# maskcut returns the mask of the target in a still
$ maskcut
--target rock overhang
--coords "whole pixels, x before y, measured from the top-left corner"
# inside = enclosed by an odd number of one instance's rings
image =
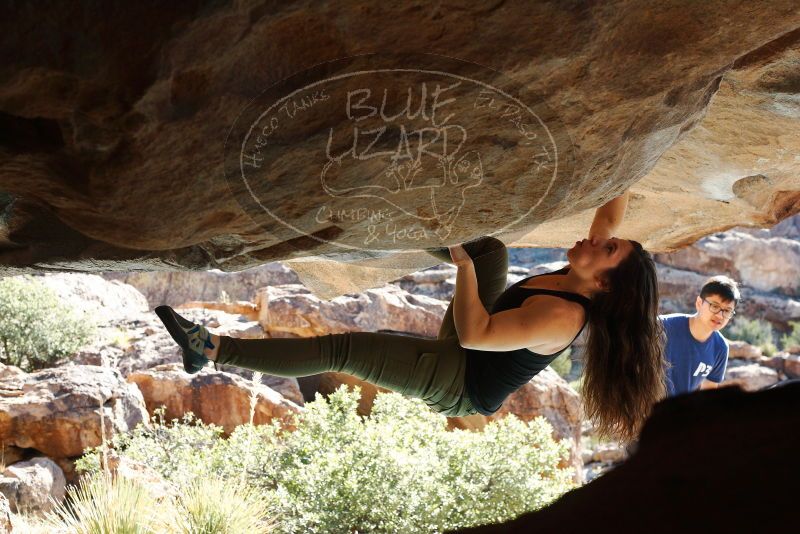
[[[268,12],[257,7],[223,6],[198,11],[188,5],[157,13],[140,6],[128,7],[110,16],[79,6],[89,24],[81,31],[63,22],[74,8],[56,7],[44,17],[21,11],[5,18],[0,109],[2,113],[0,263],[5,274],[41,270],[81,270],[242,269],[275,260],[287,261],[314,292],[324,297],[363,290],[436,262],[420,248],[457,242],[500,230],[511,212],[541,200],[541,188],[519,177],[521,168],[511,156],[500,173],[485,173],[484,186],[460,214],[448,236],[345,250],[330,243],[366,231],[363,225],[332,225],[307,235],[254,221],[225,181],[224,141],[240,113],[266,89],[322,63],[388,50],[409,57],[430,52],[487,68],[540,99],[539,116],[555,116],[572,149],[568,175],[561,176],[530,220],[498,235],[510,246],[563,246],[584,233],[594,208],[629,186],[633,193],[627,218],[620,232],[655,251],[672,250],[713,232],[737,225],[770,225],[800,210],[800,101],[797,75],[800,58],[800,18],[793,1],[778,1],[754,14],[745,4],[717,5],[665,3],[656,8],[635,1],[603,7],[499,4],[490,9],[438,7],[422,13],[391,5],[360,11],[358,2],[342,2],[339,8],[302,9],[287,6]],[[307,218],[319,209],[319,198],[288,182],[279,189],[284,217]],[[405,192],[401,206],[421,218],[431,209],[430,189]],[[313,159],[289,150],[280,164],[300,177]],[[64,49],[47,48],[54,42],[73,43]],[[395,44],[399,35],[415,35]]]

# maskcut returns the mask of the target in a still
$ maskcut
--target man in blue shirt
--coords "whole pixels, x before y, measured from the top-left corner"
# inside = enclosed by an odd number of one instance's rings
[[[670,366],[667,372],[668,395],[672,396],[691,392],[699,389],[716,388],[724,378],[728,357],[728,346],[726,340],[718,331],[724,328],[735,313],[735,307],[740,298],[737,282],[726,276],[717,276],[709,279],[703,286],[695,302],[696,310],[695,315],[681,314],[672,314],[660,316],[667,335],[665,354]]]

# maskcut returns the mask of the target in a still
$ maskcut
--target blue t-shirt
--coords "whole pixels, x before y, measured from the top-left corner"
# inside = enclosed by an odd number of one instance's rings
[[[665,354],[671,366],[667,371],[667,383],[669,396],[677,395],[690,392],[698,389],[704,379],[718,383],[723,380],[728,358],[728,346],[724,338],[718,331],[714,331],[705,342],[699,342],[691,334],[689,327],[689,314],[668,314],[659,317],[666,331],[667,339]]]

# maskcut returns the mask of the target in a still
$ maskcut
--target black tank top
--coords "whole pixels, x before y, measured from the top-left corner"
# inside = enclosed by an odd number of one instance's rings
[[[491,415],[499,409],[506,398],[529,381],[566,349],[569,345],[553,355],[541,355],[524,348],[511,351],[485,351],[473,349],[466,349],[466,390],[473,405],[478,412],[485,415]],[[526,298],[533,295],[544,294],[556,296],[581,304],[588,320],[590,300],[584,296],[574,293],[538,288],[525,288],[520,285],[533,278],[547,274],[565,274],[569,270],[569,266],[559,270],[530,277],[521,280],[509,287],[500,295],[492,306],[490,314],[519,307]],[[586,324],[586,319],[579,332],[573,340],[578,337]]]

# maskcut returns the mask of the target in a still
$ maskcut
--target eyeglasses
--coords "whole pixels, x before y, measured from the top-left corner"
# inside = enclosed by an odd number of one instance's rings
[[[730,318],[734,316],[736,312],[732,309],[727,308],[723,308],[717,304],[707,300],[703,298],[702,300],[707,303],[712,314],[716,314],[722,312],[722,318]]]

